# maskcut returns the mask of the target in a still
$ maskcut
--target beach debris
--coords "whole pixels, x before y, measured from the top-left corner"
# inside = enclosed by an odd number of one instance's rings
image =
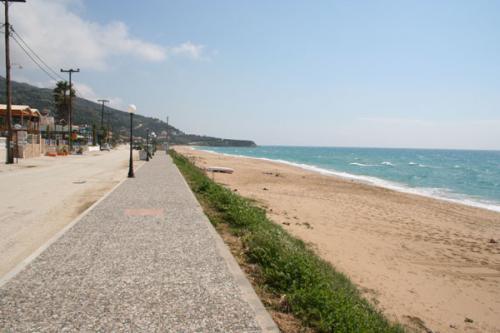
[[[284,222],[281,224],[289,226],[290,224],[290,222]]]
[[[237,190],[236,188],[232,191],[237,192],[238,192],[238,188]]]
[[[302,225],[306,226],[307,229],[312,229],[314,228],[310,225],[311,224],[307,222],[303,222]]]
[[[452,324],[449,325],[450,328],[457,329],[457,326]]]
[[[489,241],[490,244],[495,244],[498,242],[494,239],[492,237]]]
[[[263,189],[264,191],[268,191],[268,188],[264,187]]]
[[[234,171],[234,169],[229,168],[225,167],[211,166],[213,167],[208,167],[204,169],[208,172],[216,173],[214,172],[223,173],[232,174]]]
[[[277,177],[281,177],[282,175],[278,172],[272,172],[266,171],[268,172],[263,172],[263,174],[268,175],[274,176]]]
[[[468,323],[472,323],[475,322],[471,319],[467,317],[465,317],[464,322]]]
[[[80,181],[73,181],[73,184],[83,184],[87,182],[83,180],[82,180]]]

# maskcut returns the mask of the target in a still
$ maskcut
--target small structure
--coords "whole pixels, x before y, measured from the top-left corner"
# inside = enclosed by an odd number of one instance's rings
[[[33,109],[26,105],[11,105],[12,123],[12,129],[16,125],[20,125],[21,129],[27,131],[28,134],[39,134],[40,130],[40,120],[41,114],[37,109]],[[7,108],[5,104],[0,104],[0,132],[6,132],[8,128],[7,123]]]
[[[40,122],[41,114],[37,109],[33,109],[26,105],[12,105],[11,107],[13,139],[12,137],[14,153],[14,157],[19,158],[24,158],[37,157],[44,153],[44,145],[40,135]],[[8,127],[7,122],[7,108],[5,104],[0,104],[0,136],[7,136]]]

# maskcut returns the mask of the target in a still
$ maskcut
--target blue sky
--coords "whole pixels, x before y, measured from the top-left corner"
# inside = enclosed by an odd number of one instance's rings
[[[83,72],[75,77],[84,95],[89,98],[110,97],[119,108],[134,102],[140,113],[164,119],[169,115],[172,124],[188,132],[233,138],[252,139],[261,144],[500,149],[500,1],[177,1],[155,0],[144,1],[78,0],[27,0],[32,4],[15,4],[13,24],[34,47],[54,67],[79,66]],[[26,67],[12,74],[22,80],[43,85],[49,79],[35,69]],[[69,26],[73,28],[46,31],[35,24],[37,14],[44,25]],[[55,12],[66,13],[50,19],[47,4]],[[22,21],[27,12],[32,12],[28,23]]]

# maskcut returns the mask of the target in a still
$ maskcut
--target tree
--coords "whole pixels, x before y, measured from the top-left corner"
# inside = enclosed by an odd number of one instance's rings
[[[70,89],[68,81],[58,81],[55,88],[53,90],[53,95],[55,106],[55,118],[58,120],[64,119],[68,119],[69,113],[68,115],[70,98],[68,92]],[[75,89],[71,88],[71,96],[74,97],[75,95]]]

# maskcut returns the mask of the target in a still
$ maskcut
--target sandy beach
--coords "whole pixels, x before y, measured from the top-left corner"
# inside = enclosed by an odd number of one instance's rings
[[[62,157],[42,157],[30,159],[20,159],[19,164],[7,165],[3,163],[0,167],[0,177],[2,200],[0,200],[0,251],[0,278],[6,274],[24,259],[30,255],[127,176],[129,150],[123,146],[109,152],[90,152],[83,155],[77,155]],[[135,161],[136,167],[140,165],[142,161]]]
[[[340,271],[348,275],[366,297],[392,320],[401,322],[420,331],[445,332],[500,332],[500,213],[424,197],[394,191],[332,176],[323,175],[288,165],[261,160],[228,156],[192,150],[190,147],[174,147],[177,151],[191,158],[199,167],[220,166],[234,168],[234,174],[213,174],[215,180],[242,195],[255,200],[267,210],[269,217],[294,235],[309,243],[316,252]]]

